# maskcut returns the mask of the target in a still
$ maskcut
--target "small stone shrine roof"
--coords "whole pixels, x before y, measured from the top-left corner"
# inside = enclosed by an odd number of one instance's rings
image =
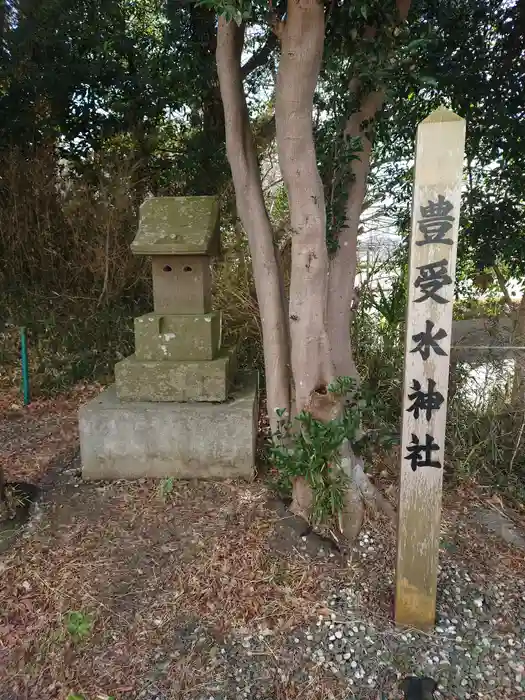
[[[215,257],[220,255],[219,208],[218,198],[211,196],[193,196],[191,197],[156,197],[145,200],[141,206],[138,232],[131,244],[132,254],[155,255],[205,255]]]

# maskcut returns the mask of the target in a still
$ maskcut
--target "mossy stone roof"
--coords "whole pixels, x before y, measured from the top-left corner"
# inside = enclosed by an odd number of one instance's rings
[[[206,255],[215,257],[220,255],[219,204],[216,197],[208,196],[194,196],[192,197],[158,197],[146,199],[141,206],[138,232],[131,245],[131,249],[134,254],[153,255]]]

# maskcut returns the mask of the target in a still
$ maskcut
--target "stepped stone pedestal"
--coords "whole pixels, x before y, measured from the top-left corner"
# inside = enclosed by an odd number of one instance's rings
[[[83,475],[85,479],[107,479],[144,477],[213,478],[252,477],[255,463],[255,441],[257,430],[257,376],[237,376],[235,348],[222,347],[222,320],[220,311],[212,311],[210,258],[220,254],[218,203],[214,197],[163,198],[146,199],[141,208],[139,230],[131,246],[133,253],[152,256],[154,312],[135,318],[135,354],[117,363],[115,367],[115,385],[81,408],[79,415],[80,440]]]

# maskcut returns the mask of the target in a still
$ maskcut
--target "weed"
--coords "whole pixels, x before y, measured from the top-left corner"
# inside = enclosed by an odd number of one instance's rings
[[[134,352],[133,317],[152,309],[151,274],[147,258],[131,255],[130,245],[137,228],[137,201],[134,176],[127,165],[110,153],[102,154],[90,178],[72,168],[65,182],[59,178],[55,152],[39,149],[30,157],[15,148],[4,150],[0,156],[2,183],[0,195],[0,257],[6,263],[0,270],[0,381],[10,386],[20,385],[18,326],[28,326],[31,381],[35,396],[56,394],[82,380],[112,381],[114,362]],[[239,344],[239,369],[262,367],[262,356],[257,304],[245,240],[231,227],[223,235],[225,258],[214,270],[214,304],[224,312],[225,344]]]
[[[79,641],[90,635],[92,631],[94,623],[93,615],[80,611],[69,611],[66,616],[66,629],[74,641]]]
[[[166,499],[174,490],[174,477],[169,476],[163,479],[160,484],[160,491],[162,498]]]

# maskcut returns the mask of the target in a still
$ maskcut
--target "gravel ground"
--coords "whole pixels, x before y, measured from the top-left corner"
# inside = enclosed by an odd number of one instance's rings
[[[434,698],[517,700],[525,698],[525,581],[518,579],[513,590],[498,580],[497,571],[491,580],[484,580],[445,558],[440,570],[436,628],[432,634],[398,630],[386,619],[362,608],[359,594],[352,587],[330,591],[325,601],[326,611],[314,624],[294,629],[285,637],[276,638],[272,630],[260,627],[258,633],[241,630],[238,634],[228,637],[220,647],[209,638],[204,629],[196,626],[184,636],[181,649],[175,652],[176,659],[198,648],[207,647],[209,682],[200,690],[195,689],[190,696],[196,700],[220,700],[252,698],[260,700],[274,700],[281,697],[356,698],[363,700],[384,700],[403,697],[399,687],[401,679],[409,675],[430,676],[439,684]],[[166,694],[152,678],[151,684],[138,695],[139,699],[160,700],[178,696],[173,686]],[[374,538],[370,532],[362,532],[357,556],[368,558],[375,555]]]

